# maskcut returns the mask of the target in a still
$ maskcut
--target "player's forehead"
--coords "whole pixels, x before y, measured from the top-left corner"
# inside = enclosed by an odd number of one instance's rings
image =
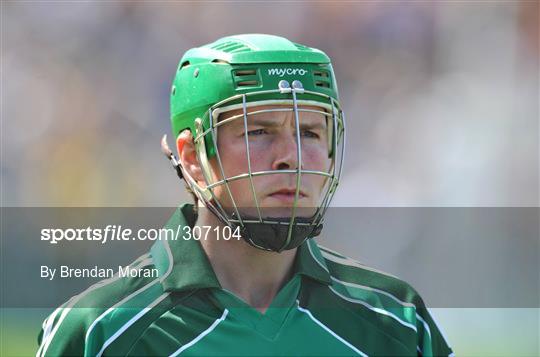
[[[251,106],[246,109],[249,122],[253,122],[261,120],[271,120],[272,118],[281,119],[288,117],[294,118],[294,114],[293,107],[289,105],[273,104],[266,104],[264,105]],[[298,117],[301,122],[312,123],[326,123],[328,110],[320,106],[312,105],[299,105],[297,106],[298,110]],[[243,117],[243,108],[239,108],[222,113],[219,118],[220,121],[226,119],[234,117]]]

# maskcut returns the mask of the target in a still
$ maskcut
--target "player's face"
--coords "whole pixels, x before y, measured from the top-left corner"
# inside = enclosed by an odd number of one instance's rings
[[[251,172],[266,171],[294,170],[298,168],[296,125],[294,111],[278,111],[247,115],[247,132],[241,115],[239,119],[234,119],[218,128],[218,147],[223,168],[226,177],[249,173],[246,139],[248,140]],[[257,215],[256,204],[261,208],[261,213],[266,217],[289,216],[295,199],[297,177],[296,173],[281,173],[253,177],[253,188],[249,178],[232,181],[229,185],[234,202],[244,215]],[[299,121],[302,164],[301,169],[328,172],[332,161],[328,155],[328,138],[327,117],[320,113],[298,111]],[[300,191],[297,203],[297,215],[307,217],[313,215],[320,202],[327,179],[323,176],[303,173],[301,177]],[[230,209],[234,205],[226,187],[222,185],[216,189],[215,193],[222,205]],[[221,171],[216,157],[210,161],[215,177],[221,179]],[[225,113],[220,116],[220,122],[244,112],[240,109]],[[249,108],[248,113],[268,109],[285,107],[272,105]],[[307,106],[302,108],[322,110],[316,107]]]

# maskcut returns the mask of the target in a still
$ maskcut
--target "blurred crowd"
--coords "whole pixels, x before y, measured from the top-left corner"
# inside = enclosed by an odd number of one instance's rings
[[[185,50],[234,33],[272,33],[326,51],[332,58],[347,119],[348,139],[343,183],[333,203],[339,206],[538,206],[538,1],[480,2],[135,2],[116,1],[112,2],[9,2],[3,3],[2,46],[2,206],[174,206],[188,197],[159,150],[160,135],[170,132],[168,114],[170,84],[179,59]]]

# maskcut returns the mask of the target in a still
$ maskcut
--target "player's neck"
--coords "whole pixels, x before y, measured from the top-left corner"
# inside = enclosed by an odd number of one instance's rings
[[[207,255],[219,281],[223,288],[232,292],[259,311],[264,312],[281,288],[289,279],[292,272],[296,249],[286,251],[279,253],[264,251],[253,247],[243,240],[232,239],[228,240],[217,239],[217,233],[210,229],[207,239],[200,239],[201,244]],[[223,224],[211,213],[207,209],[201,208],[196,225],[201,226],[207,226],[223,228]]]

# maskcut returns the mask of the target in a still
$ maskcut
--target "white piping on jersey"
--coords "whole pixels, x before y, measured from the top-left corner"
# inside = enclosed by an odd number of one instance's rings
[[[324,246],[320,245],[318,245],[319,248],[335,255],[343,258],[347,258],[347,257],[336,251]]]
[[[391,298],[395,301],[404,306],[412,307],[416,308],[415,304],[405,302],[399,299],[395,296],[385,291],[353,283],[342,281],[338,279],[331,275],[327,268],[318,260],[313,252],[308,240],[308,249],[314,260],[324,269],[330,274],[331,279],[339,283],[353,287],[361,289],[365,289],[383,294]],[[356,266],[362,269],[365,269],[365,267],[361,265],[362,266]],[[326,249],[328,248],[323,248]]]
[[[58,312],[63,308],[59,307],[52,312],[43,322],[42,324],[42,328],[44,332],[44,336],[49,334],[49,332],[45,330],[52,325],[52,322],[58,313]],[[73,297],[69,299],[67,303],[69,304],[69,303]]]
[[[363,269],[369,270],[383,274],[391,277],[398,278],[389,274],[372,269],[361,264],[353,260],[346,258],[339,258],[331,256],[329,253],[322,251],[322,249],[330,250],[325,247],[319,246],[324,257],[337,263],[345,264]],[[423,324],[424,328],[428,335],[431,341],[431,332],[429,326],[420,315],[416,312],[416,318]],[[392,314],[388,313],[392,317],[401,323],[417,332],[417,328],[410,323],[404,322],[397,317]],[[409,304],[402,301],[393,295],[389,293],[377,289],[375,290],[385,295],[390,297],[401,304]],[[308,240],[308,245],[309,251],[312,256],[319,265],[328,272],[329,272],[327,268],[318,260],[313,252]],[[331,275],[332,279],[350,286],[355,286],[361,289],[364,288],[360,285],[349,283],[343,282],[335,278]],[[349,299],[354,300],[351,298],[347,298],[330,287],[331,290],[339,296],[345,299],[350,301]],[[370,305],[359,300],[355,300],[359,303],[369,308]],[[374,310],[375,311],[384,314],[381,309]],[[354,264],[347,264],[347,260]],[[413,303],[411,307],[416,307]],[[335,254],[340,255],[337,251]],[[371,307],[372,310],[376,308]]]
[[[383,309],[374,307],[367,303],[361,300],[351,298],[343,295],[335,290],[333,287],[329,286],[329,288],[332,292],[340,297],[345,300],[350,302],[362,305],[370,310],[380,314],[385,315],[392,318],[404,326],[410,328],[416,333],[417,329],[415,325],[402,320],[395,315]]]
[[[374,307],[361,300],[350,298],[343,295],[338,292],[331,287],[329,287],[331,291],[343,299],[348,301],[354,303],[360,304],[375,312],[391,317],[404,326],[412,329],[417,334],[417,327],[410,323],[404,321],[395,315],[383,309],[377,308]],[[429,326],[427,324],[417,312],[416,314],[417,320],[421,321],[424,327],[424,329],[427,333],[431,342],[431,334]],[[418,345],[417,348],[421,351]]]
[[[143,309],[133,317],[125,324],[121,328],[115,332],[115,334],[108,339],[103,345],[100,351],[96,355],[96,357],[100,357],[103,353],[106,348],[113,342],[126,330],[134,323],[149,311],[170,294],[170,292],[166,292],[160,296],[149,305]],[[159,280],[154,280],[157,281]]]
[[[416,316],[419,321],[423,324],[425,330],[429,336],[429,337],[431,341],[431,332],[429,326],[421,316],[417,313]]]
[[[36,354],[36,357],[40,356],[42,350],[45,344],[46,339],[48,338],[51,332],[52,327],[53,327],[56,316],[63,308],[59,307],[45,320],[44,321],[42,326],[43,330],[43,333],[42,342]],[[71,297],[68,301],[66,305],[66,306],[70,304],[70,303],[74,298],[75,297]]]
[[[171,250],[167,239],[166,239],[164,243],[166,249],[167,255],[169,262],[169,266],[166,272],[159,280],[161,283],[169,276],[172,271],[173,267],[173,259]]]
[[[221,317],[213,322],[212,325],[187,344],[183,345],[176,351],[172,354],[171,353],[170,357],[174,357],[178,355],[185,350],[200,341],[203,337],[207,335],[211,332],[216,328],[218,324],[225,320],[229,311],[225,309]]]
[[[308,315],[314,322],[341,342],[350,348],[357,353],[362,356],[367,357],[367,355],[358,349],[353,345],[344,339],[329,328],[320,321],[314,317],[308,309],[303,309],[305,308],[300,307],[299,300],[296,300],[297,304],[297,309],[302,312]]]
[[[97,324],[100,321],[107,315],[113,311],[119,306],[123,304],[135,296],[143,292],[158,282],[160,280],[156,279],[139,289],[135,291],[118,302],[104,312],[96,319],[92,323],[88,329],[85,338],[85,346],[89,345],[88,344],[90,335]],[[142,267],[136,267],[133,269],[139,269],[147,265],[143,265]]]
[[[50,331],[53,325],[57,314],[63,309],[61,305],[59,308],[55,309],[53,313],[48,316],[44,321],[42,325],[43,331],[44,331],[42,341],[50,334]],[[71,302],[76,296],[73,296],[67,301],[66,306],[70,304]]]
[[[54,320],[59,311],[61,311],[61,310],[60,306],[59,308],[55,309],[53,313],[47,318],[44,321],[42,325],[43,335],[44,336],[48,336],[52,327]]]
[[[399,280],[399,278],[393,275],[362,264],[361,263],[350,258],[344,256],[330,249],[320,245],[318,245],[319,248],[323,257],[328,259],[339,264],[360,268],[361,269],[378,273],[382,275],[391,277]],[[309,239],[307,243],[309,252],[319,265],[325,270],[329,272],[327,268],[316,258],[312,250],[310,243],[317,244]],[[328,253],[331,252],[332,254]]]
[[[321,253],[323,257],[337,263],[349,266],[356,267],[360,268],[365,270],[374,272],[397,279],[399,278],[391,274],[376,269],[365,265],[357,261],[347,257],[342,258],[329,253],[324,251],[325,247],[321,247]]]
[[[395,319],[406,326],[412,328],[417,333],[417,327],[409,323],[403,321],[393,314],[389,313],[388,311],[377,308],[375,308],[368,304],[360,300],[355,299],[344,296],[335,290],[331,287],[329,287],[333,292],[342,298],[348,301],[361,304],[374,311],[386,315]],[[417,320],[423,324],[424,328],[428,335],[431,341],[431,333],[429,325],[425,321],[416,311],[416,316]],[[413,304],[410,305],[416,309],[416,306]],[[394,297],[395,300],[399,302],[399,300]],[[384,293],[384,290],[379,292]],[[387,294],[390,296],[392,294]],[[448,344],[445,339],[446,344]],[[355,285],[357,284],[352,284]],[[444,340],[444,335],[443,338]]]
[[[46,338],[42,339],[42,344],[38,350],[36,356],[44,356],[50,344],[60,325],[63,321],[68,312],[71,310],[71,306],[73,306],[73,304],[69,304],[64,308],[63,308],[62,312],[58,321],[51,333]]]
[[[36,357],[44,356],[47,350],[59,327],[68,313],[70,312],[72,307],[81,299],[89,293],[94,290],[98,289],[102,287],[110,284],[120,279],[120,276],[116,276],[108,279],[103,280],[89,287],[88,289],[81,293],[72,297],[68,302],[65,307],[61,307],[56,310],[53,314],[57,314],[59,310],[62,310],[62,313],[59,319],[54,328],[50,334],[44,334],[43,336],[41,345],[36,353]],[[148,252],[134,261],[134,262],[149,256]],[[139,262],[137,266],[148,261],[145,259]],[[54,318],[52,319],[49,318],[53,324]]]
[[[313,251],[311,247],[311,241],[308,240],[307,243],[308,249],[312,257],[317,263],[317,264],[327,272],[330,274],[328,268],[318,260]]]
[[[354,283],[352,283],[340,280],[332,276],[331,275],[331,279],[341,284],[355,288],[371,291],[384,295],[392,299],[401,305],[405,307],[411,307],[416,308],[416,306],[412,303],[405,302],[399,299],[393,295],[385,291],[378,289],[358,284]]]

